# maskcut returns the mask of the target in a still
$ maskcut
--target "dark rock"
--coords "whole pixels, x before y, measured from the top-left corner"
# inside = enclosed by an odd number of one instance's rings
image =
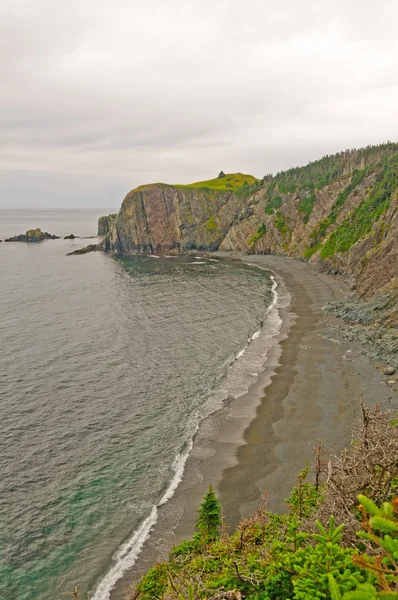
[[[393,375],[395,373],[395,369],[393,367],[389,366],[387,366],[383,371],[385,375]]]
[[[226,176],[226,174],[222,171],[221,171],[218,176],[218,178],[222,178]]]
[[[76,236],[73,234],[72,234],[65,236],[64,239],[76,239]]]
[[[84,254],[95,251],[101,251],[102,249],[99,244],[91,244],[83,248],[79,249],[76,250],[67,254],[67,256],[74,255],[79,255]]]
[[[23,242],[32,243],[39,242],[46,239],[59,239],[59,236],[52,235],[47,232],[42,232],[40,228],[29,230],[24,234],[20,234],[5,240],[7,242]]]

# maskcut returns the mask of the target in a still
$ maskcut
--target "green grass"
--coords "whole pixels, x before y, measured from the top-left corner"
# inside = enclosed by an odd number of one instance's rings
[[[214,231],[218,229],[218,225],[213,216],[206,221],[204,225],[208,231]]]
[[[179,184],[172,187],[181,188],[193,188],[198,189],[205,188],[213,190],[227,191],[231,191],[239,189],[246,185],[247,186],[253,186],[261,183],[260,180],[251,175],[239,173],[228,174],[223,177],[205,181],[196,182],[191,184],[183,185]]]

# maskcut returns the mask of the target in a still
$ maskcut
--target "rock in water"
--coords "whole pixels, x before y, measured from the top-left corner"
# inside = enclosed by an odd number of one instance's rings
[[[76,250],[67,254],[67,256],[74,255],[79,255],[84,254],[95,251],[101,251],[102,249],[99,244],[91,244],[83,248],[79,249]]]
[[[76,235],[75,237],[74,234],[71,234],[66,236],[65,235],[64,239],[76,239]]]
[[[393,367],[389,366],[385,368],[384,367],[383,373],[384,371],[384,374],[389,376],[394,374],[395,373],[395,369]]]
[[[27,230],[26,234],[20,234],[5,240],[7,242],[25,242],[30,243],[35,242],[39,242],[46,239],[59,239],[59,236],[52,235],[47,232],[42,232],[40,228],[35,229]]]

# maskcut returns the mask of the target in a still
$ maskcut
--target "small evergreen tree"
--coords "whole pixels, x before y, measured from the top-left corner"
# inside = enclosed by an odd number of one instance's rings
[[[196,526],[200,533],[201,538],[203,542],[208,543],[218,540],[220,536],[221,516],[221,507],[212,486],[210,485],[209,489],[200,507],[198,520]]]

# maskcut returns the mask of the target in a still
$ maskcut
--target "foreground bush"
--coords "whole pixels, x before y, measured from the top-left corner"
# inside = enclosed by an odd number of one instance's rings
[[[389,413],[382,413],[377,407],[371,410],[363,408],[363,423],[355,433],[351,449],[343,452],[341,456],[326,464],[321,455],[321,447],[317,448],[315,468],[306,467],[298,477],[297,484],[286,502],[290,511],[283,515],[267,512],[264,502],[252,516],[242,522],[232,535],[223,535],[219,503],[211,487],[202,504],[197,524],[198,532],[191,541],[184,542],[172,550],[168,561],[156,565],[140,580],[135,595],[142,600],[182,600],[186,599],[239,600],[245,598],[255,600],[361,600],[398,599],[398,498],[394,497],[398,487],[398,447],[397,424]],[[315,475],[315,483],[308,481],[310,474]]]

